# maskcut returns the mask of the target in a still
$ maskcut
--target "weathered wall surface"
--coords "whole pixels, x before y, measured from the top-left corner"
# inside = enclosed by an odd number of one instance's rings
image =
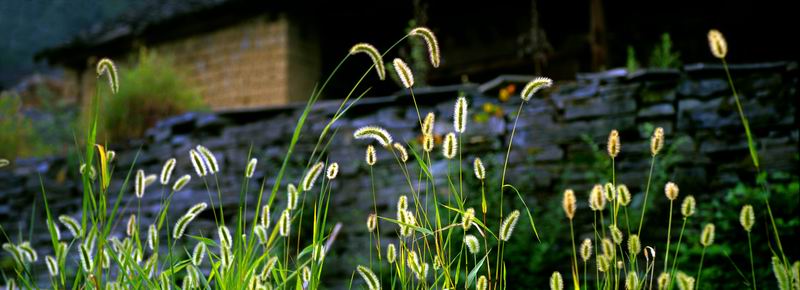
[[[591,184],[606,180],[594,169],[593,152],[601,150],[609,131],[616,128],[621,133],[622,151],[617,163],[618,178],[638,194],[646,180],[649,163],[649,131],[643,132],[641,124],[648,123],[665,128],[668,148],[683,159],[671,165],[666,175],[681,185],[682,192],[692,192],[701,199],[710,197],[740,180],[752,180],[752,167],[739,117],[723,71],[717,66],[692,65],[678,71],[648,71],[629,75],[616,71],[582,75],[573,83],[565,83],[524,105],[518,125],[509,167],[509,182],[527,189],[524,193],[534,208],[545,197],[554,195],[569,186],[577,190],[582,201]],[[215,151],[223,172],[218,175],[227,214],[235,212],[249,150],[260,160],[254,181],[267,177],[267,189],[271,188],[302,107],[291,106],[263,111],[208,115],[187,114],[165,120],[149,131],[147,140],[119,152],[112,188],[118,189],[125,171],[132,166],[150,173],[158,173],[163,162],[170,157],[179,158],[175,175],[192,174],[188,151],[199,143]],[[348,278],[354,262],[363,261],[368,240],[363,224],[371,208],[369,174],[363,158],[365,144],[352,138],[354,129],[366,125],[382,125],[400,141],[413,143],[419,135],[417,117],[409,95],[365,99],[335,124],[338,134],[333,140],[324,158],[340,163],[340,177],[334,181],[329,223],[342,222],[345,226],[334,245],[326,272]],[[798,172],[798,134],[797,111],[798,69],[795,63],[736,65],[732,72],[759,147],[762,163],[768,170]],[[452,129],[452,104],[460,91],[469,97],[471,120],[463,140],[465,165],[478,155],[486,161],[490,175],[498,173],[519,102],[517,96],[503,104],[496,98],[499,87],[528,77],[504,77],[499,82],[415,90],[422,114],[433,110],[437,115],[436,134],[443,135]],[[64,159],[18,161],[9,168],[0,169],[0,220],[6,232],[16,240],[19,232],[26,236],[33,203],[40,222],[42,214],[39,174],[43,178],[52,212],[79,216],[80,191],[75,168],[68,168]],[[297,182],[320,132],[337,108],[340,100],[320,102],[307,120],[285,181]],[[379,214],[392,216],[397,195],[408,193],[407,185],[387,152],[380,150],[375,172]],[[174,219],[194,203],[210,199],[202,182],[196,177],[188,188],[176,194],[170,210]],[[160,199],[160,187],[151,186],[142,202],[141,228],[151,223]],[[213,220],[210,215],[197,221],[189,229],[190,233],[208,232]],[[33,244],[46,245],[42,222],[34,223]],[[137,204],[130,188],[124,194],[125,212],[134,212]],[[447,166],[436,150],[433,170],[442,174]],[[497,104],[506,114],[483,114],[487,103]],[[250,185],[247,195],[249,204],[254,203],[259,187]],[[274,214],[283,208],[285,200],[283,187],[279,192]],[[593,149],[584,138],[601,145]],[[41,246],[40,256],[49,252],[46,246]]]

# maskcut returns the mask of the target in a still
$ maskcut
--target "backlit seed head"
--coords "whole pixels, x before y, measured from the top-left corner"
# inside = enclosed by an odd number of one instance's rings
[[[685,197],[681,205],[681,212],[684,217],[688,217],[692,216],[695,212],[696,203],[695,198],[691,195],[687,195],[689,196]]]
[[[681,290],[694,290],[695,288],[695,278],[689,275],[688,275],[681,271],[679,271],[676,275],[678,287]]]
[[[550,289],[553,290],[563,290],[563,280],[562,276],[559,272],[555,271],[551,276],[549,281]]]
[[[429,112],[426,116],[423,122],[421,130],[423,135],[432,135],[434,130],[435,120],[435,115],[433,112]]]
[[[464,242],[466,245],[468,249],[471,254],[477,254],[480,250],[480,244],[477,238],[473,235],[466,235],[464,238]]]
[[[603,192],[606,200],[610,201],[614,201],[616,197],[616,189],[615,189],[613,184],[611,183],[607,183],[604,185],[604,189]]]
[[[663,272],[658,276],[657,280],[658,290],[667,290],[669,286],[670,282],[670,277],[669,273],[665,272]]]
[[[630,192],[626,185],[622,184],[621,184],[619,185],[618,185],[616,190],[618,203],[623,206],[628,206],[630,202],[632,197]]]
[[[302,181],[302,187],[303,191],[309,191],[312,189],[314,184],[321,173],[325,165],[323,162],[319,162],[312,166],[309,170],[304,177]]]
[[[88,174],[88,175],[91,180],[94,180],[96,177],[96,171],[94,167],[94,166],[91,165],[87,166],[86,164],[82,164],[79,168],[79,171],[81,175],[86,175],[88,170]]]
[[[401,228],[401,235],[405,237],[408,237],[412,235],[414,231],[414,227],[412,226],[416,226],[416,219],[413,213],[407,210],[402,212],[402,219],[401,221],[408,225],[402,225]]]
[[[270,206],[267,204],[262,207],[261,214],[260,225],[266,228],[270,226],[271,221],[270,212]]]
[[[748,232],[750,232],[754,224],[755,220],[754,211],[752,206],[748,204],[748,205],[743,206],[740,213],[740,222],[743,228]]]
[[[778,289],[783,290],[795,289],[792,284],[794,279],[794,273],[790,273],[789,269],[787,269],[789,265],[784,265],[781,260],[778,256],[772,256],[772,269],[778,283]],[[794,271],[794,269],[791,270]]]
[[[437,39],[432,31],[427,28],[423,27],[418,27],[410,31],[409,35],[422,37],[426,42],[429,54],[429,58],[431,63],[434,68],[438,68],[440,63],[440,52]]]
[[[201,202],[194,205],[187,211],[187,214],[196,215],[198,215],[207,208],[207,204],[205,202]]]
[[[610,268],[610,263],[606,255],[601,255],[596,257],[596,264],[599,272],[607,272]]]
[[[376,230],[377,226],[377,215],[373,213],[374,214],[370,214],[367,219],[366,225],[369,232],[373,232]]]
[[[465,231],[469,230],[473,222],[475,216],[475,212],[473,208],[469,208],[465,210],[465,211],[462,215],[462,219],[461,223],[462,227]]]
[[[230,246],[225,244],[222,244],[220,248],[219,258],[220,260],[221,267],[223,270],[227,270],[232,264],[234,257],[232,250]]]
[[[533,96],[537,92],[542,89],[552,87],[553,82],[550,78],[542,77],[536,77],[527,84],[522,90],[521,95],[522,100],[526,102],[530,100]]]
[[[66,215],[59,215],[58,219],[68,230],[73,236],[75,238],[81,237],[83,234],[80,223],[78,221],[71,217]]]
[[[613,224],[609,226],[609,231],[610,229],[612,239],[614,243],[618,245],[622,243],[623,238],[623,234],[622,231],[615,225]]]
[[[359,128],[355,131],[353,135],[355,139],[372,139],[377,141],[384,147],[391,146],[393,141],[392,137],[387,130],[377,126],[367,126]]]
[[[377,160],[375,147],[371,145],[368,145],[366,150],[365,159],[366,162],[369,166],[373,166],[376,162]]]
[[[378,278],[369,268],[359,265],[357,268],[357,270],[366,283],[369,290],[380,290],[381,288],[380,280]]]
[[[164,185],[168,184],[171,178],[171,176],[175,167],[176,162],[176,158],[172,158],[168,160],[167,160],[163,166],[161,172],[160,178],[160,182],[163,186]]]
[[[254,227],[254,233],[258,239],[260,244],[265,245],[268,243],[269,238],[269,234],[266,227],[263,226],[259,224]]]
[[[637,273],[635,271],[631,271],[627,274],[626,278],[625,283],[626,290],[637,290],[638,288],[639,281]]]
[[[654,130],[654,131],[652,136],[650,145],[651,153],[652,156],[656,156],[662,149],[664,145],[664,132],[663,128],[659,127]]]
[[[371,59],[378,75],[380,80],[385,80],[385,69],[383,61],[382,56],[377,49],[373,46],[367,43],[359,43],[350,48],[350,55],[354,55],[360,53],[364,53],[368,55]]]
[[[87,245],[82,243],[79,247],[79,249],[80,263],[82,268],[85,272],[90,273],[94,267],[94,262],[91,251]]]
[[[52,229],[55,234],[55,239],[58,240],[56,241],[61,240],[61,233],[60,228],[59,228],[57,223],[54,222],[50,223],[49,220],[47,224],[48,228],[49,229],[53,228]]]
[[[10,253],[14,260],[20,264],[22,264],[26,263],[26,259],[23,255],[20,250],[16,245],[9,243],[4,243],[2,246],[3,250],[8,251],[6,252]]]
[[[589,200],[590,208],[594,211],[601,211],[605,209],[606,200],[604,196],[604,190],[602,185],[596,183],[592,189],[589,196]]]
[[[487,290],[488,288],[488,280],[486,276],[485,275],[481,275],[478,279],[476,285],[476,290]]]
[[[563,209],[568,219],[572,220],[574,217],[576,209],[576,200],[574,192],[572,189],[568,189],[564,191],[564,194],[562,204]]]
[[[190,181],[191,180],[191,176],[187,174],[177,180],[173,185],[172,190],[175,192],[179,191],[185,187]]]
[[[330,180],[332,180],[336,178],[338,174],[339,170],[339,166],[338,163],[334,162],[330,164],[329,164],[326,171],[326,177]]]
[[[620,145],[619,134],[617,130],[612,130],[609,135],[608,139],[607,148],[608,153],[611,158],[616,158],[620,151]]]
[[[297,208],[299,196],[299,192],[298,191],[294,185],[290,183],[287,187],[287,208],[290,210],[294,210]]]
[[[231,234],[229,228],[224,225],[218,227],[218,231],[217,233],[218,239],[220,243],[224,248],[224,246],[231,247],[233,244],[233,242]]]
[[[17,246],[19,250],[23,255],[28,262],[34,262],[38,261],[38,254],[34,248],[30,245],[30,242],[26,241],[21,243]]]
[[[616,264],[617,269],[623,269],[624,267],[624,262],[622,261],[617,261]]]
[[[208,170],[209,173],[213,175],[214,174],[218,172],[219,172],[219,166],[217,160],[215,156],[210,150],[205,147],[201,145],[197,145],[196,147],[198,152],[200,153],[203,158],[203,160],[207,166]]]
[[[178,219],[173,229],[173,238],[177,240],[181,238],[189,224],[193,221],[196,216],[200,213],[207,207],[207,203],[200,203],[195,205],[186,212],[182,217]]]
[[[580,253],[581,257],[585,264],[591,257],[592,255],[592,240],[587,238],[582,243],[580,247]]]
[[[458,150],[458,142],[456,138],[455,133],[451,132],[446,135],[444,140],[443,147],[443,154],[447,159],[451,159],[455,158],[456,155]]]
[[[265,281],[269,279],[272,270],[274,266],[277,262],[277,257],[271,257],[264,265],[261,272],[260,276],[261,280]]]
[[[711,29],[707,35],[711,52],[716,57],[722,59],[726,57],[728,49],[727,47],[727,43],[723,35],[719,31],[715,29]]]
[[[144,171],[140,169],[140,170],[137,171],[135,179],[135,196],[140,199],[143,197],[146,185],[145,182],[145,175]]]
[[[10,164],[10,161],[6,159],[2,158],[0,158],[0,168],[7,166]]]
[[[454,117],[453,121],[454,127],[455,132],[460,134],[464,132],[466,127],[468,111],[468,103],[465,97],[462,96],[457,99],[454,106]]]
[[[430,153],[434,148],[435,143],[434,140],[433,135],[427,134],[423,136],[423,150],[426,152]]]
[[[515,210],[509,214],[502,223],[500,228],[499,235],[500,240],[507,242],[510,238],[516,224],[519,218],[520,214],[519,210]]]
[[[51,277],[53,277],[58,276],[59,272],[58,262],[56,261],[55,257],[47,255],[45,260],[48,271]]]
[[[706,224],[702,232],[700,241],[702,246],[707,247],[713,244],[715,235],[715,228],[714,224],[710,223]]]
[[[251,158],[246,167],[245,172],[245,177],[248,178],[252,178],[256,169],[258,160],[255,158]]]
[[[475,176],[480,180],[484,180],[486,172],[485,173],[485,168],[481,159],[476,157],[473,162],[473,167]]]
[[[409,67],[403,60],[399,58],[395,58],[393,61],[393,66],[397,74],[405,88],[411,88],[414,84],[414,77]]]
[[[198,177],[203,177],[208,174],[208,170],[202,156],[195,149],[191,149],[193,150],[190,150],[190,156],[191,162],[196,173]]]
[[[409,157],[408,153],[403,145],[397,142],[396,141],[393,145],[394,150],[397,152],[399,159],[403,162],[407,162],[409,158]]]
[[[395,262],[396,258],[396,249],[394,244],[389,244],[387,247],[387,259],[390,264],[392,264]]]
[[[127,224],[126,231],[127,235],[133,237],[138,231],[138,227],[136,221],[136,216],[132,214],[129,218]]]
[[[665,186],[665,195],[669,200],[673,201],[677,198],[679,194],[679,190],[678,186],[674,183],[672,182],[668,182]]]
[[[109,86],[111,90],[112,94],[117,94],[119,90],[119,83],[117,71],[116,67],[110,59],[106,58],[102,58],[97,64],[96,70],[98,78],[105,74],[106,74],[109,82]]]
[[[284,237],[288,237],[290,233],[291,225],[291,220],[290,211],[289,209],[285,209],[282,213],[280,219],[279,218],[278,224],[280,235]]]
[[[152,224],[148,227],[147,244],[151,251],[156,251],[156,250],[158,246],[158,233],[157,228],[155,224]]]
[[[611,239],[605,238],[603,239],[602,240],[602,250],[603,256],[604,256],[609,259],[613,259],[615,255],[615,246]]]
[[[398,211],[403,211],[407,210],[408,204],[407,197],[406,195],[402,195],[398,197],[397,207]]]
[[[204,259],[205,255],[207,251],[207,247],[205,243],[201,242],[198,242],[195,246],[192,253],[191,260],[191,261],[194,266],[200,266],[200,265]]]
[[[311,279],[311,271],[309,267],[308,266],[304,266],[301,270],[302,275],[302,279],[304,283],[308,283]]]
[[[146,175],[144,181],[145,187],[149,186],[155,182],[158,178],[158,176],[154,174],[148,174],[150,175]]]
[[[634,234],[632,234],[628,239],[628,250],[633,256],[638,255],[638,254],[641,250],[641,245],[640,240],[638,235]]]

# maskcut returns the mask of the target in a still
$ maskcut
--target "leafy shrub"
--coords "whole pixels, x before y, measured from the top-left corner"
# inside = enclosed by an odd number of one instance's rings
[[[663,33],[661,39],[661,43],[655,46],[649,60],[650,67],[661,68],[679,68],[681,65],[680,57],[680,53],[672,50],[672,42],[669,33]]]

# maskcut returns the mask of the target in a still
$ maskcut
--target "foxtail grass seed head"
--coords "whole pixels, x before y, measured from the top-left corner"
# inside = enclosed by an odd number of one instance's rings
[[[396,72],[402,83],[405,88],[411,88],[414,84],[414,77],[409,67],[403,60],[399,58],[395,58],[393,61],[393,65]]]
[[[667,272],[663,272],[658,276],[657,281],[658,290],[667,290],[669,286],[670,282],[670,277],[668,273]]]
[[[178,219],[173,229],[173,237],[175,240],[180,239],[183,235],[185,231],[188,226],[200,212],[205,209],[205,206],[202,206],[202,209],[197,210],[195,214],[192,210],[196,207],[200,207],[201,205],[205,205],[205,203],[201,203],[194,206],[188,211],[182,217]]]
[[[2,158],[0,158],[0,168],[8,166],[10,163],[10,161],[6,159]]]
[[[612,130],[609,135],[608,139],[607,148],[608,153],[611,158],[616,158],[620,151],[620,146],[619,134],[617,130]]]
[[[641,245],[640,240],[638,235],[634,234],[632,234],[628,239],[628,245],[627,243],[629,253],[635,256],[639,254],[641,250]]]
[[[422,37],[425,41],[428,49],[429,57],[431,63],[434,68],[438,68],[440,63],[440,51],[437,39],[433,32],[429,29],[424,27],[418,27],[410,31],[409,35],[414,36],[418,36]]]
[[[360,265],[356,267],[359,274],[364,280],[369,290],[380,290],[381,288],[380,280],[378,278],[370,269],[364,266]]]
[[[627,274],[626,278],[625,283],[626,290],[636,290],[638,289],[639,281],[637,273],[635,271],[631,271]]]
[[[747,205],[743,206],[740,213],[740,223],[745,230],[745,231],[750,232],[755,222],[755,218],[754,211],[752,205]]]
[[[208,205],[204,202],[203,202],[193,205],[187,212],[187,213],[193,215],[197,215],[199,214],[206,209]]]
[[[615,189],[613,184],[609,182],[604,185],[604,191],[605,199],[613,202],[615,199],[617,194],[616,193],[616,189]]]
[[[550,289],[553,290],[563,290],[563,280],[562,276],[559,272],[555,271],[551,276],[549,281]]]
[[[576,200],[574,192],[572,189],[568,189],[563,192],[565,193],[564,194],[562,204],[563,209],[567,218],[571,220],[573,219],[575,214],[576,208]]]
[[[435,115],[433,112],[429,112],[426,116],[423,122],[421,130],[423,135],[433,135],[435,123]]]
[[[317,263],[322,263],[325,257],[325,249],[323,245],[322,244],[318,244],[316,245],[315,245],[313,250],[312,253],[312,258],[313,260],[319,262]]]
[[[404,163],[408,161],[409,157],[408,153],[404,146],[401,144],[397,142],[396,141],[393,145],[394,150],[396,151],[400,160]]]
[[[414,230],[413,226],[417,225],[416,224],[416,219],[414,215],[414,214],[409,211],[402,211],[402,220],[406,225],[401,226],[401,235],[405,237],[409,237],[413,234]]]
[[[191,175],[187,174],[185,175],[184,175],[176,181],[173,185],[172,189],[175,193],[183,189],[191,180]]]
[[[685,197],[681,205],[681,212],[684,218],[687,218],[691,216],[695,213],[696,203],[695,198],[691,195],[687,195],[689,196]]]
[[[49,274],[52,277],[58,276],[59,272],[58,262],[56,261],[55,257],[47,255],[45,259]]]
[[[261,272],[260,276],[261,280],[265,281],[268,280],[272,270],[277,262],[277,257],[271,257],[264,265]]]
[[[55,239],[58,241],[59,240],[61,240],[61,231],[57,223],[53,222],[51,223],[49,222],[47,223],[48,229],[52,229],[55,235]]]
[[[715,236],[715,228],[714,224],[710,223],[706,224],[702,232],[700,241],[702,246],[707,247],[713,244]]]
[[[94,167],[94,166],[91,165],[87,166],[86,164],[81,164],[80,168],[79,166],[79,171],[81,175],[86,175],[88,170],[88,174],[88,175],[91,180],[94,180],[96,177],[96,171]]]
[[[392,145],[393,140],[392,136],[388,132],[388,131],[380,127],[376,126],[366,126],[360,128],[355,131],[353,135],[355,139],[372,139],[378,142],[384,147],[388,147]]]
[[[308,283],[311,279],[311,271],[309,267],[307,266],[305,266],[301,269],[302,279],[304,283]]]
[[[663,128],[659,127],[654,130],[654,131],[652,136],[650,145],[651,153],[652,156],[656,156],[662,149],[664,145],[664,132]]]
[[[596,263],[598,271],[603,272],[607,272],[610,268],[610,263],[606,255],[601,255],[596,257]]]
[[[96,70],[98,78],[105,74],[106,74],[109,82],[109,86],[111,90],[112,94],[117,94],[119,90],[119,83],[117,71],[116,67],[110,59],[106,58],[102,58],[97,64]]]
[[[218,172],[219,172],[219,166],[217,160],[215,156],[210,150],[205,147],[201,145],[197,145],[196,147],[198,151],[202,156],[204,161],[206,164],[208,168],[209,173],[213,175],[214,174]]]
[[[528,83],[526,85],[523,89],[521,93],[521,99],[526,102],[532,98],[534,94],[543,89],[548,88],[552,86],[553,82],[550,78],[542,77],[536,77]]]
[[[623,235],[622,231],[615,225],[613,224],[609,226],[609,231],[610,229],[612,239],[614,243],[618,245],[622,243],[623,239]]]
[[[468,115],[468,103],[465,97],[462,96],[457,99],[454,106],[454,114],[453,123],[455,132],[460,134],[464,132],[466,128],[467,119]]]
[[[585,264],[591,257],[592,255],[592,240],[587,238],[585,238],[580,247],[580,252],[581,258]]]
[[[191,261],[194,266],[200,266],[200,265],[204,259],[207,249],[207,248],[206,244],[202,242],[198,242],[195,246],[192,252]]]
[[[325,165],[323,162],[319,162],[312,167],[311,167],[303,179],[302,184],[303,191],[310,191],[313,187],[313,186],[323,169]]]
[[[208,171],[208,170],[202,156],[195,149],[191,149],[193,150],[190,150],[190,156],[191,162],[196,173],[198,177],[203,177],[207,175]]]
[[[26,260],[20,250],[16,245],[9,243],[4,243],[2,246],[3,250],[7,251],[12,256],[15,261],[21,265],[25,263],[27,261]]]
[[[398,197],[397,207],[398,211],[403,211],[407,210],[408,204],[407,197],[406,195],[402,195]]]
[[[270,211],[270,206],[267,204],[262,207],[260,222],[260,225],[266,228],[269,228],[271,222]]]
[[[149,186],[155,182],[158,178],[158,176],[154,174],[150,174],[145,176],[144,181],[145,188]]]
[[[140,199],[144,196],[145,186],[146,188],[145,179],[145,172],[141,169],[137,171],[135,179],[135,196]]]
[[[423,136],[423,149],[424,151],[429,153],[433,150],[435,145],[435,141],[433,135],[432,135],[427,134]]]
[[[668,182],[665,186],[665,195],[670,201],[674,201],[678,197],[679,193],[679,189],[677,185],[676,184],[672,182]]]
[[[396,255],[396,248],[394,244],[389,244],[387,247],[387,259],[390,264],[393,264],[395,261],[397,256]]]
[[[486,276],[485,275],[481,275],[478,279],[476,283],[476,290],[487,290],[488,288],[488,280]]]
[[[778,283],[778,289],[783,290],[788,290],[793,289],[791,281],[793,278],[789,272],[787,271],[787,267],[782,263],[780,258],[776,256],[772,256],[772,265],[773,273]]]
[[[499,235],[500,240],[507,242],[510,238],[516,224],[519,218],[520,214],[519,210],[515,210],[509,214],[502,223],[500,228]]]
[[[294,184],[289,183],[287,186],[287,209],[291,210],[295,210],[297,208],[299,197],[299,193],[297,189],[294,185]]]
[[[373,166],[376,162],[377,160],[375,147],[371,145],[368,145],[366,150],[365,157],[365,161],[369,166]]]
[[[605,209],[606,200],[604,196],[604,190],[602,185],[596,183],[592,189],[589,196],[589,200],[590,208],[594,211],[601,211]]]
[[[138,226],[136,222],[136,215],[131,214],[133,215],[130,215],[127,223],[126,232],[128,236],[133,237],[138,231]]]
[[[359,43],[350,48],[350,55],[354,55],[360,53],[364,53],[368,55],[371,59],[378,75],[380,80],[385,80],[385,69],[383,61],[382,56],[376,48],[370,44],[366,43]]]
[[[479,253],[480,251],[480,244],[477,238],[473,235],[466,235],[464,238],[464,242],[466,245],[470,253],[474,255]]]
[[[451,132],[445,136],[445,137],[443,145],[443,155],[448,159],[454,159],[458,151],[458,142],[456,138],[455,133]]]
[[[229,245],[223,244],[222,244],[220,248],[220,252],[219,256],[221,266],[223,270],[227,270],[231,265],[233,261],[233,254],[231,249]]]
[[[282,213],[280,218],[278,222],[279,231],[281,236],[286,237],[288,237],[290,233],[291,221],[290,211],[289,209],[285,209]]]
[[[163,186],[164,185],[168,184],[171,178],[171,176],[174,170],[176,162],[176,158],[172,158],[168,160],[167,160],[163,166],[161,171],[160,178],[160,182]]]
[[[29,262],[34,262],[38,261],[38,254],[34,248],[30,245],[30,242],[26,241],[21,243],[17,246],[17,247],[25,259]]]
[[[252,178],[256,169],[258,160],[255,158],[251,158],[246,167],[245,172],[245,177],[248,178]]]
[[[615,258],[615,246],[611,239],[605,238],[603,239],[602,240],[602,250],[603,256],[604,256],[609,259],[613,259],[614,256]]]
[[[715,29],[711,29],[707,35],[711,52],[717,58],[722,59],[726,57],[728,49],[727,47],[727,43],[723,35],[719,31]]]
[[[156,250],[158,246],[158,232],[156,227],[155,224],[152,224],[148,227],[147,244],[151,251],[156,251]]]
[[[645,248],[644,255],[648,262],[651,257],[655,261],[656,253],[654,248],[650,246],[646,246]]]
[[[622,261],[617,261],[616,264],[617,269],[621,269],[620,270],[624,268],[624,262]]]
[[[259,224],[254,227],[254,233],[257,237],[258,239],[260,244],[265,245],[268,243],[269,235],[267,228]]]
[[[83,270],[88,273],[92,272],[93,267],[94,263],[91,251],[90,250],[87,245],[83,244],[82,243],[79,247],[79,249],[80,263]]]
[[[217,235],[220,243],[222,246],[226,246],[230,247],[234,244],[231,242],[233,242],[231,234],[228,228],[224,225],[218,227]]]
[[[616,190],[618,203],[623,206],[627,206],[629,205],[632,198],[631,194],[629,190],[626,185],[622,184],[618,185]]]
[[[78,221],[71,217],[66,215],[59,215],[58,219],[68,230],[75,238],[81,237],[83,233],[82,232],[80,223]]]
[[[367,228],[369,232],[373,232],[376,230],[378,221],[377,220],[377,215],[373,213],[368,216],[366,223]]]
[[[474,218],[475,218],[475,212],[473,208],[469,208],[465,210],[466,211],[462,214],[462,218],[461,225],[465,232],[466,231],[472,226]]]
[[[694,290],[695,288],[695,278],[681,271],[679,271],[676,275],[678,287],[681,290]]]
[[[480,180],[484,180],[485,178],[486,173],[485,168],[481,159],[476,157],[473,162],[473,167],[475,176]]]

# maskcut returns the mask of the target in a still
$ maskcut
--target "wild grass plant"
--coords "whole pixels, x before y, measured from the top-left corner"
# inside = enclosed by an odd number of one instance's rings
[[[46,187],[42,185],[42,196],[54,254],[44,257],[50,280],[43,286],[32,273],[30,264],[42,259],[28,241],[14,241],[2,246],[15,262],[14,273],[3,273],[9,289],[46,287],[60,289],[320,289],[326,254],[334,246],[341,225],[330,225],[328,212],[339,168],[337,157],[326,154],[327,145],[338,136],[332,125],[368,92],[355,93],[373,68],[381,80],[386,79],[383,59],[394,46],[381,53],[372,44],[356,44],[340,62],[364,53],[374,62],[355,84],[321,132],[300,176],[293,176],[294,183],[284,181],[286,169],[311,110],[336,70],[312,93],[289,141],[288,151],[277,174],[269,178],[273,188],[267,189],[268,178],[253,181],[259,161],[250,155],[241,180],[240,201],[234,213],[224,213],[219,175],[222,171],[214,152],[199,144],[181,156],[169,157],[157,176],[135,168],[114,168],[112,151],[97,141],[97,126],[103,119],[101,98],[113,98],[121,85],[112,61],[103,58],[98,64],[98,77],[108,78],[111,95],[94,95],[82,158],[83,197],[80,217],[51,215]],[[368,289],[530,289],[540,285],[511,285],[508,281],[509,266],[505,252],[514,235],[529,234],[528,240],[539,240],[533,213],[519,190],[506,175],[517,123],[526,104],[536,93],[553,85],[553,80],[537,76],[524,87],[501,167],[484,164],[479,156],[465,156],[463,135],[469,128],[469,100],[462,96],[455,99],[452,126],[438,130],[446,133],[439,149],[434,141],[435,114],[420,111],[414,93],[414,74],[401,58],[394,58],[393,67],[412,97],[423,144],[394,139],[390,131],[378,126],[364,126],[353,133],[370,174],[370,188],[358,193],[371,202],[371,212],[364,212],[365,230],[370,234],[369,260],[352,270],[350,287],[362,285]],[[656,161],[666,142],[663,129],[655,128],[650,139],[651,164],[638,225],[629,213],[632,194],[625,184],[617,182],[616,162],[625,155],[619,132],[611,129],[606,146],[610,166],[609,183],[594,185],[591,189],[565,190],[560,201],[566,221],[570,226],[570,262],[550,266],[553,271],[548,280],[550,289],[692,289],[709,286],[702,284],[705,249],[726,241],[715,241],[715,225],[708,222],[692,241],[698,240],[704,251],[696,265],[677,264],[686,228],[699,226],[689,218],[702,209],[690,194],[680,202],[678,185],[670,181],[663,186],[664,198],[670,205],[663,253],[660,241],[641,240],[642,228],[661,226],[643,223],[651,190],[662,186],[651,183]],[[397,194],[397,204],[387,212],[378,209],[373,168],[377,162],[391,162],[404,181],[405,191]],[[763,199],[775,237],[771,263],[780,289],[800,289],[800,262],[790,263],[783,250],[767,197]],[[198,202],[172,222],[168,214],[173,196],[190,183],[203,183],[210,202]],[[440,50],[433,31],[418,27],[394,44],[415,36],[426,42],[432,67],[439,67]],[[147,194],[160,194],[161,206],[154,223],[142,226],[140,199]],[[738,218],[749,241],[760,206],[746,205]],[[591,233],[578,246],[573,221],[577,215],[592,216]],[[673,255],[671,251],[673,204],[679,202],[682,224]],[[207,232],[190,230],[196,217],[210,212],[216,226]],[[708,34],[713,53],[724,61],[726,47],[721,34]],[[746,116],[739,107],[755,169],[761,170]],[[122,195],[130,192],[132,186],[136,204],[133,215],[123,214]],[[189,159],[195,172],[176,172],[176,159]],[[121,188],[109,188],[114,173],[125,175]],[[258,187],[255,205],[244,202],[251,186]],[[276,196],[286,194],[286,208],[278,208]],[[512,194],[510,210],[505,211],[503,194]],[[437,173],[434,161],[447,163],[447,171]],[[486,196],[499,196],[499,207],[490,206]],[[302,223],[311,224],[311,237],[303,236]],[[541,236],[567,235],[563,232],[544,231]],[[754,288],[758,282],[754,273],[746,286]],[[578,211],[584,200],[591,210]],[[487,180],[499,172],[499,183]],[[515,230],[519,226],[530,227],[530,232]],[[252,219],[245,218],[248,211],[256,212]],[[480,204],[479,213],[471,205]],[[13,240],[3,229],[5,239]],[[386,244],[380,238],[392,237]]]

